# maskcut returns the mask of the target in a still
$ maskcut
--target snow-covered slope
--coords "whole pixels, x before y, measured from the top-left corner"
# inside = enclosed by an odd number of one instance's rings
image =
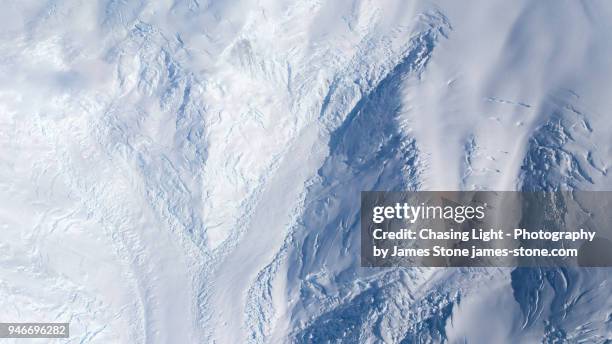
[[[64,1],[5,1],[0,12],[0,224],[0,322],[37,321],[70,321],[71,343],[302,343],[354,342],[380,343],[606,342],[612,340],[612,301],[609,269],[365,269],[359,267],[359,193],[363,190],[611,190],[612,181],[607,175],[612,156],[609,85],[612,72],[612,4],[605,1],[270,1]]]

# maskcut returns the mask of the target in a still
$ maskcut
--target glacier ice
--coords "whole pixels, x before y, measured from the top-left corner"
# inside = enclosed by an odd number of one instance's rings
[[[0,322],[70,321],[71,343],[517,343],[606,343],[612,341],[612,301],[609,269],[463,268],[366,269],[359,266],[359,193],[363,190],[610,190],[609,165],[612,158],[609,83],[612,72],[612,5],[604,1],[319,1],[236,0],[102,1],[5,1],[0,12],[0,202]]]

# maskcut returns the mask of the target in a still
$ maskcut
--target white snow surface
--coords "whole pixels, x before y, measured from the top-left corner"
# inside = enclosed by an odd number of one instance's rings
[[[505,343],[605,343],[612,340],[611,269],[367,269],[359,267],[359,206],[360,190],[611,190],[612,132],[612,1],[320,1],[232,1],[6,0],[0,10],[0,260],[0,322],[71,322],[69,343]]]

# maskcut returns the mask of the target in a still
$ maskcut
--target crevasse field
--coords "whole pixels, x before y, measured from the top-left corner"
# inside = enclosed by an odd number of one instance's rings
[[[360,190],[612,190],[612,28],[612,1],[273,1],[152,1],[6,0],[0,6],[0,322],[70,322],[70,338],[54,341],[72,343],[611,343],[612,339],[612,269],[460,268],[359,268],[359,212]],[[51,340],[6,339],[6,343],[47,343]]]

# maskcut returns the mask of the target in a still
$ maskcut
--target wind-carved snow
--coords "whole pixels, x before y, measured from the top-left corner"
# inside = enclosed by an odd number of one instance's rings
[[[291,5],[272,1],[198,2],[8,2],[0,15],[0,145],[0,225],[6,238],[0,244],[0,321],[71,321],[71,340],[82,342],[163,343],[385,342],[389,343],[602,342],[612,339],[608,269],[364,269],[359,267],[359,192],[365,190],[605,190],[609,188],[610,134],[609,101],[611,7],[603,3],[491,2],[443,1],[439,3],[302,1]]]

